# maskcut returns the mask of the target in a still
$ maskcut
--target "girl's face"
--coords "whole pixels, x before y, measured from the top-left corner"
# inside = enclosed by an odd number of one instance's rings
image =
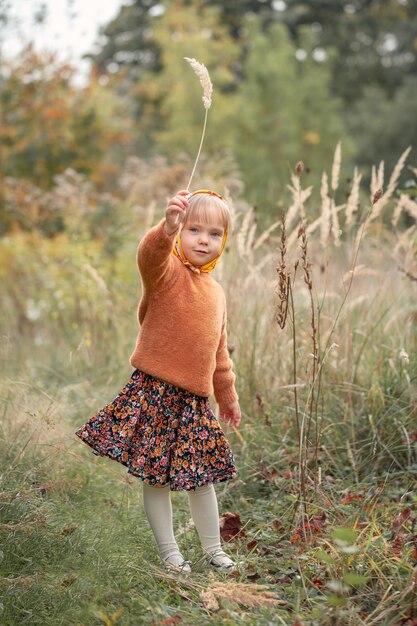
[[[225,228],[222,223],[221,217],[217,213],[217,211],[211,211],[209,215],[209,222],[196,221],[192,216],[185,223],[181,231],[181,243],[184,254],[189,261],[195,266],[201,266],[213,260],[219,253],[222,245]]]

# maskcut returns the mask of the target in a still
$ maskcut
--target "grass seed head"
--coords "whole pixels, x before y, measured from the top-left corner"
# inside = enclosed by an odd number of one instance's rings
[[[211,105],[211,100],[213,88],[209,73],[206,67],[193,58],[183,57],[189,63],[199,79],[203,89],[203,96],[202,98],[205,109],[209,109]]]

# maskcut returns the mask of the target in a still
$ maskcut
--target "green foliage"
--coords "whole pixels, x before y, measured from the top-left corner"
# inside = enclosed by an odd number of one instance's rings
[[[239,436],[225,425],[238,467],[239,482],[217,489],[220,512],[238,512],[245,532],[230,542],[228,550],[245,561],[241,572],[226,585],[262,583],[277,591],[283,605],[247,607],[242,597],[220,602],[219,611],[205,607],[201,593],[211,590],[214,580],[206,570],[196,570],[191,580],[174,579],[159,568],[157,551],[144,515],[137,480],[126,477],[126,467],[96,457],[77,440],[72,442],[74,430],[118,392],[132,372],[127,360],[137,332],[136,307],[140,292],[135,251],[139,238],[161,215],[164,198],[185,172],[160,159],[149,162],[131,159],[120,177],[124,201],[99,192],[87,178],[67,170],[48,193],[30,187],[27,202],[18,202],[22,190],[17,180],[12,191],[14,211],[26,209],[32,233],[17,227],[0,241],[0,296],[3,306],[0,365],[5,374],[1,383],[0,469],[3,479],[0,531],[5,540],[0,564],[5,597],[2,621],[8,626],[18,623],[42,626],[60,622],[126,624],[149,624],[181,617],[185,624],[243,624],[253,626],[285,625],[295,615],[314,626],[358,626],[359,620],[384,620],[386,615],[407,615],[412,609],[415,530],[414,488],[417,459],[415,421],[416,332],[414,323],[415,299],[409,283],[401,283],[391,256],[398,245],[395,232],[373,222],[366,234],[352,294],[332,335],[337,343],[324,362],[323,401],[318,417],[323,427],[319,456],[321,480],[311,487],[306,513],[299,509],[299,452],[294,424],[291,335],[279,331],[274,320],[277,243],[272,235],[259,234],[245,204],[237,203],[236,238],[231,240],[218,275],[228,295],[229,336],[244,416]],[[328,334],[346,286],[340,279],[350,266],[353,245],[348,236],[335,247],[329,238],[325,252],[311,233],[308,247],[318,269],[327,261],[326,277],[316,270],[313,282],[322,299],[323,332]],[[307,400],[306,383],[311,371],[311,336],[309,300],[302,280],[294,283],[297,320],[298,375],[300,410]],[[184,528],[190,516],[185,494],[174,494],[175,527],[181,547],[194,564],[201,556],[197,532]],[[53,202],[63,224],[63,231],[48,238],[39,226],[37,211]],[[231,181],[223,172],[234,170],[230,162],[215,163],[215,171],[203,159],[202,166],[207,179],[222,174],[225,185]],[[399,231],[398,238],[407,250],[415,248],[415,233]]]
[[[247,22],[247,38],[248,52],[244,67],[245,80],[238,91],[237,106],[235,119],[234,148],[246,185],[248,199],[271,209],[282,195],[290,171],[298,160],[303,160],[308,169],[313,169],[313,181],[319,175],[320,169],[328,160],[337,138],[344,135],[340,103],[331,97],[329,85],[330,69],[328,63],[316,63],[311,56],[313,41],[308,32],[303,35],[308,54],[304,61],[296,61],[296,48],[289,38],[284,25],[274,25],[266,32],[262,32],[259,21],[253,18]],[[347,140],[346,151],[350,152],[351,146]]]
[[[218,10],[211,8],[201,9],[198,4],[182,7],[181,13],[175,3],[165,11],[164,16],[155,27],[154,35],[161,48],[161,59],[163,68],[155,78],[145,74],[142,81],[152,81],[152,89],[159,88],[161,95],[161,111],[160,128],[156,129],[154,139],[159,150],[173,158],[183,151],[191,156],[197,153],[204,117],[201,84],[184,57],[195,58],[207,66],[214,87],[212,105],[208,113],[209,119],[204,146],[205,154],[212,155],[219,152],[230,146],[233,121],[235,116],[234,95],[231,91],[234,80],[232,70],[239,53],[239,46],[231,40],[225,28],[219,21]]]
[[[415,146],[417,142],[417,121],[414,104],[417,98],[417,77],[411,76],[404,79],[403,83],[391,98],[387,98],[382,88],[374,85],[364,88],[362,97],[348,110],[347,117],[349,131],[356,139],[358,150],[357,160],[360,165],[365,166],[383,159],[388,169],[392,170],[396,160],[396,156],[402,152],[410,145]]]
[[[52,54],[43,58],[37,55],[29,48],[20,58],[10,64],[8,68],[3,67],[3,75],[1,79],[0,105],[2,110],[2,124],[0,132],[0,147],[3,157],[3,174],[27,179],[36,180],[38,186],[45,189],[51,185],[54,175],[70,165],[83,172],[90,173],[95,169],[103,155],[106,145],[103,141],[103,130],[97,113],[83,93],[71,88],[70,81],[73,71],[69,66],[57,64]]]
[[[348,3],[344,0],[286,0],[286,9],[282,14],[282,19],[287,25],[294,38],[298,43],[300,30],[305,25],[309,25],[317,34],[317,46],[324,50],[337,49],[339,53],[334,58],[332,65],[332,92],[349,105],[361,97],[362,90],[370,85],[379,86],[384,94],[393,94],[402,84],[405,77],[414,75],[417,67],[417,57],[415,53],[415,35],[417,12],[417,5],[413,2],[400,2],[389,0],[371,1],[353,0]]]

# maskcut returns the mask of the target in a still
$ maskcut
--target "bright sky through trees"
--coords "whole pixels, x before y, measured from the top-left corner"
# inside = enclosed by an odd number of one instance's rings
[[[6,56],[16,56],[25,44],[32,42],[36,50],[56,50],[60,59],[68,61],[80,68],[79,81],[83,80],[83,76],[88,70],[88,62],[82,60],[82,55],[92,50],[97,39],[100,26],[106,25],[118,12],[124,0],[57,0],[13,0],[9,5],[7,12],[10,18],[9,23],[2,34],[1,41],[2,53]]]

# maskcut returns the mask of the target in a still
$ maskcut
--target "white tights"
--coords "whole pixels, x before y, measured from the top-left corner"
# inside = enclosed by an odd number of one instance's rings
[[[143,500],[145,512],[156,540],[161,558],[166,559],[172,556],[178,565],[183,559],[174,536],[172,509],[169,484],[163,487],[154,487],[143,481]],[[221,547],[218,505],[214,485],[210,484],[199,487],[192,491],[187,491],[189,500],[190,511],[199,536],[202,548],[209,553]]]

